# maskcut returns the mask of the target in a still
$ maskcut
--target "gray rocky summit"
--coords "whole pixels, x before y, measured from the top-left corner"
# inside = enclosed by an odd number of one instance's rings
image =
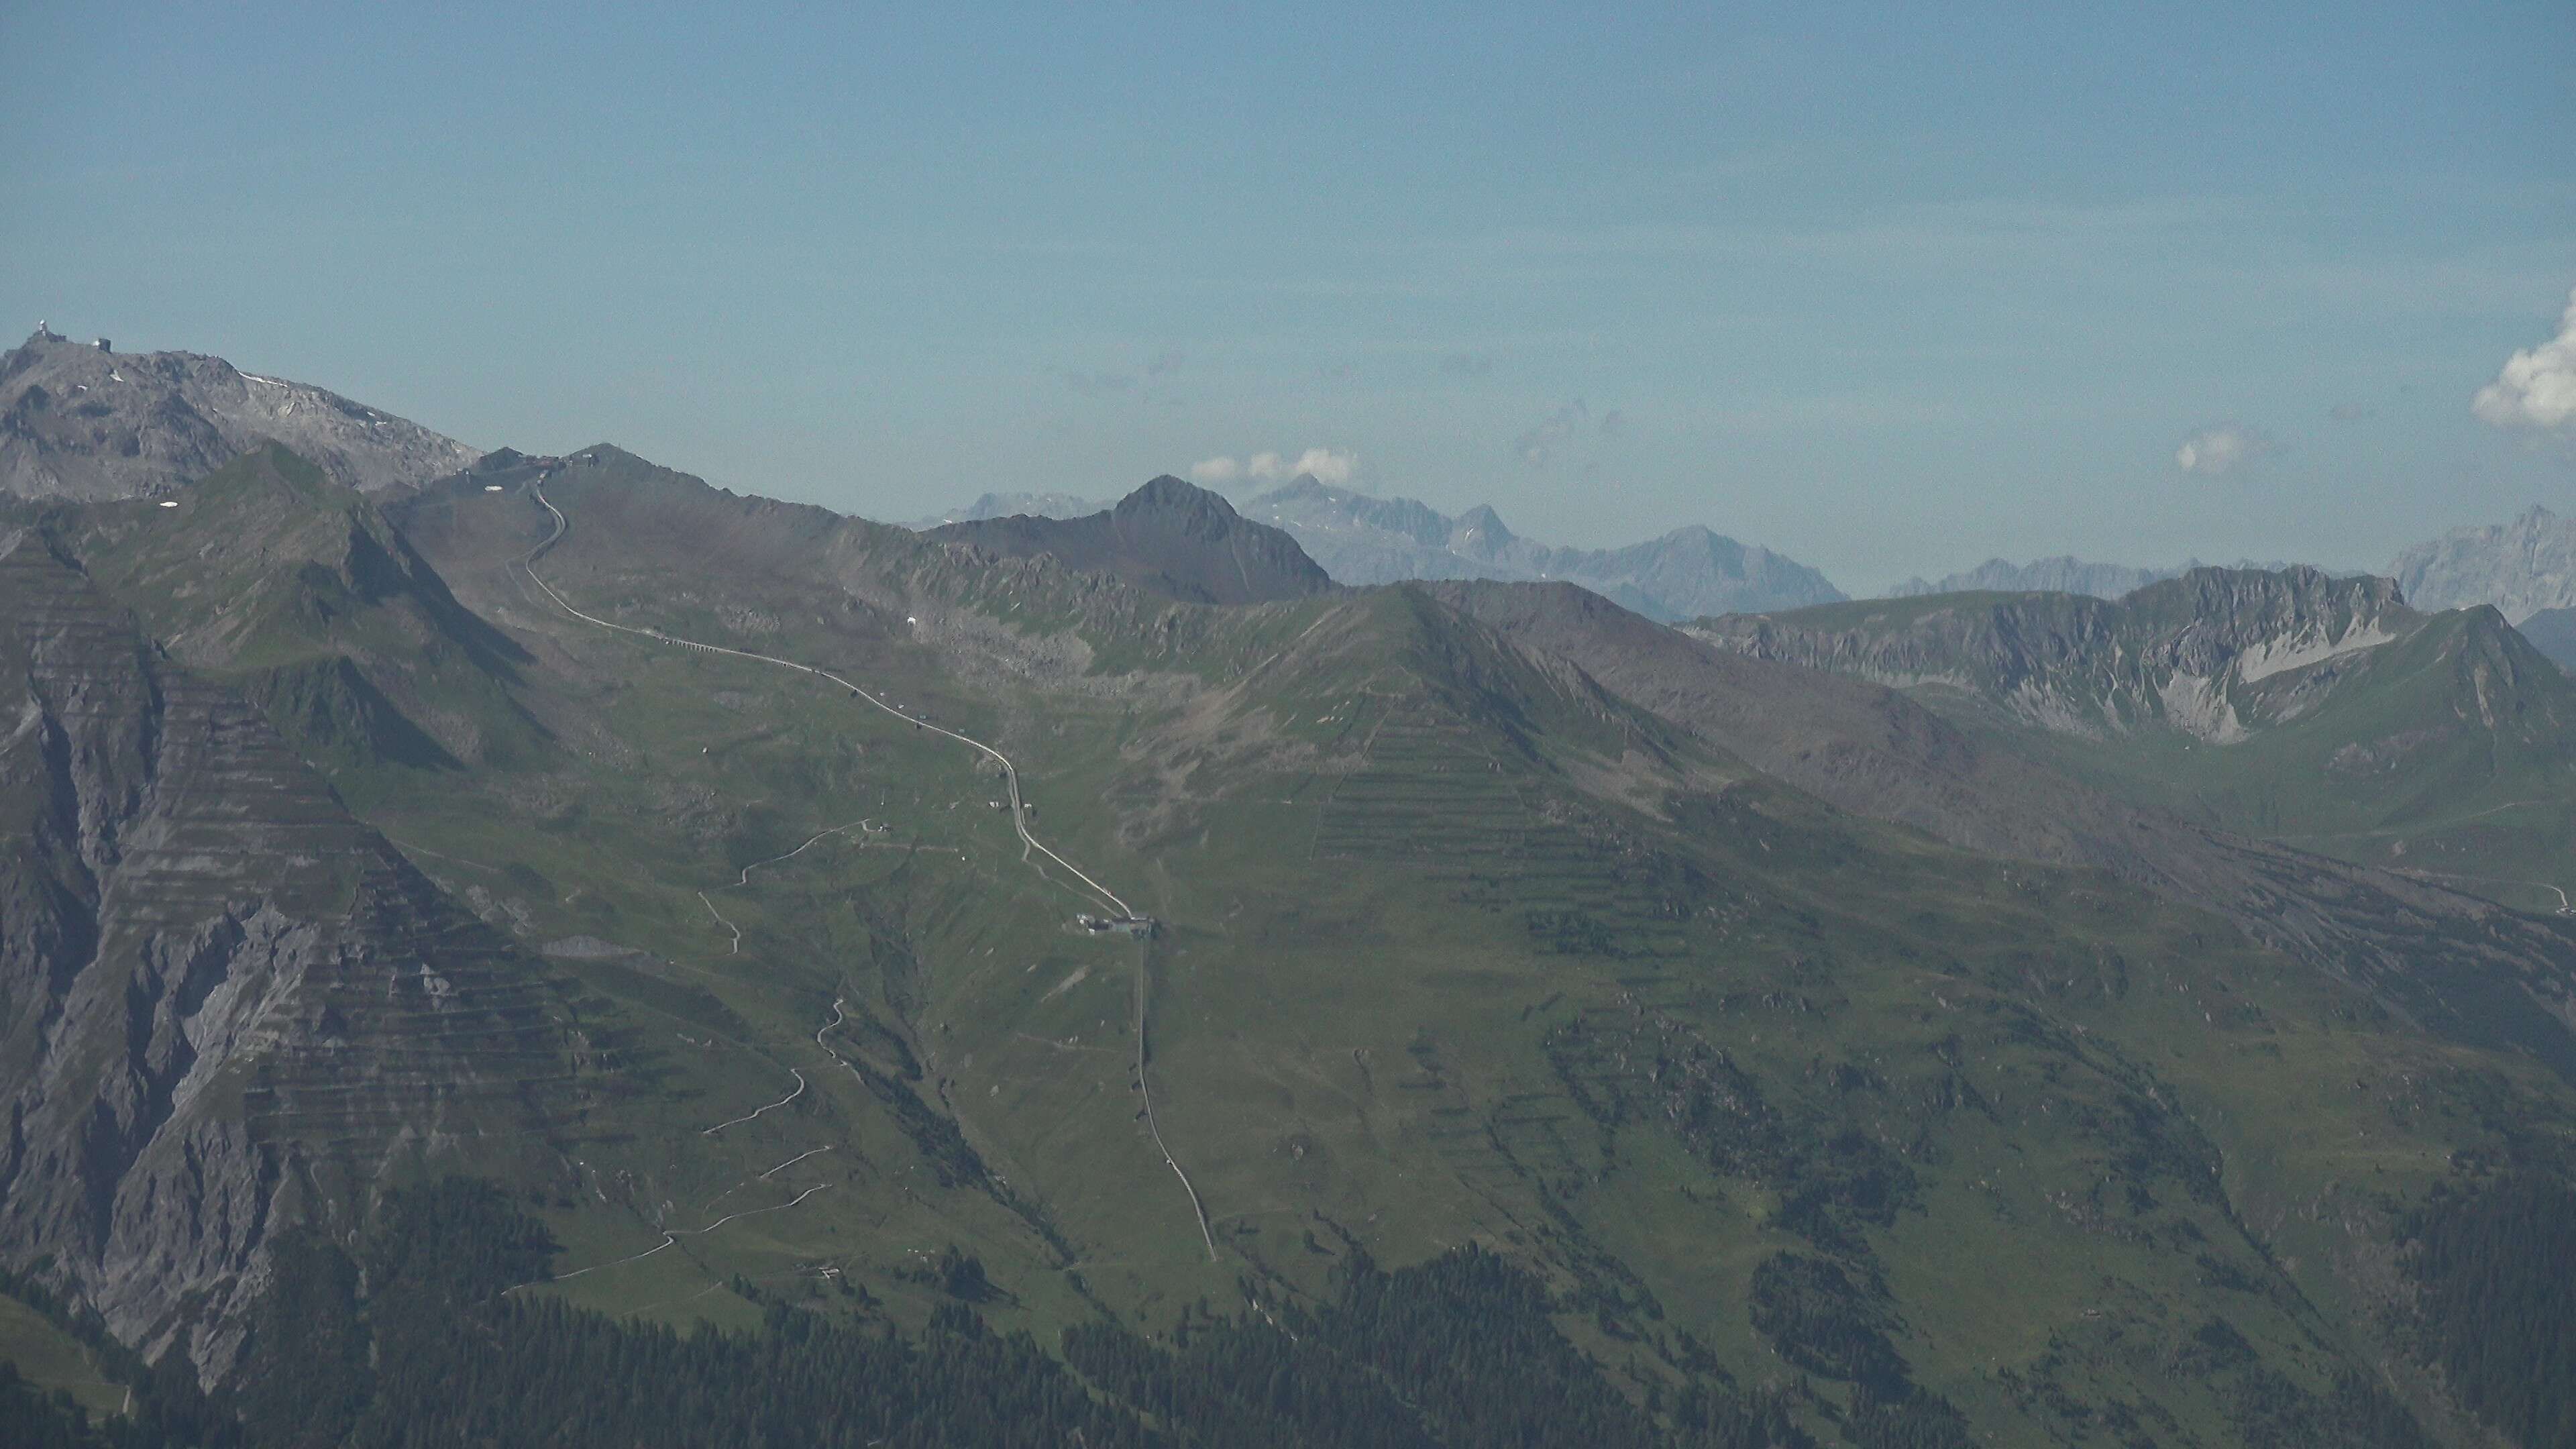
[[[283,442],[341,484],[368,492],[408,488],[470,465],[478,451],[426,428],[320,388],[241,371],[220,358],[182,352],[116,354],[105,341],[76,342],[41,327],[23,345],[0,356],[0,493],[94,501],[158,495],[194,482],[266,441]]]

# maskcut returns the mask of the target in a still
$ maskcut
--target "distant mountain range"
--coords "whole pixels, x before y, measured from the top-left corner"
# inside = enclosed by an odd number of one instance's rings
[[[922,532],[949,524],[1019,516],[1068,520],[1107,510],[1114,505],[1109,501],[1092,499],[1066,492],[987,492],[965,507],[912,521],[906,526]]]
[[[26,343],[0,357],[0,493],[97,501],[161,494],[198,480],[267,441],[283,442],[333,481],[366,493],[410,487],[469,465],[478,451],[418,425],[317,387],[240,371],[220,358],[181,352],[117,354],[103,341],[78,344],[41,327]]]
[[[2063,555],[2018,564],[1996,557],[1970,570],[1949,574],[1935,581],[1916,576],[1892,587],[1885,597],[1900,598],[1967,592],[2053,592],[2079,594],[2115,600],[2150,584],[2179,577],[2205,566],[2196,559],[2172,568],[2135,567],[2121,564],[2093,562]],[[2241,560],[2229,566],[2241,570],[2278,571],[2298,566],[2286,561]]]
[[[1452,518],[1412,498],[1373,498],[1302,476],[1245,504],[1250,516],[1287,530],[1336,580],[1351,584],[1458,579],[1573,582],[1663,622],[1721,612],[1792,607],[1837,601],[1847,597],[1818,571],[1762,547],[1747,545],[1698,525],[1681,527],[1652,540],[1616,549],[1590,550],[1550,545],[1514,535],[1491,506],[1478,506]]]
[[[1847,598],[1817,569],[1693,524],[1651,540],[1617,549],[1588,550],[1542,543],[1513,534],[1492,506],[1478,506],[1453,517],[1411,498],[1372,496],[1324,484],[1308,474],[1242,504],[1247,516],[1286,532],[1334,581],[1352,585],[1467,579],[1574,582],[1663,623],[1725,612],[1803,607]],[[925,532],[953,524],[1014,516],[1069,520],[1110,506],[1065,492],[987,492],[965,507],[910,525]]]

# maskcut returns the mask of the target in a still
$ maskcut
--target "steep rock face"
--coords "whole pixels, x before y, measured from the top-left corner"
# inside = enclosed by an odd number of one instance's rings
[[[579,1037],[546,976],[448,901],[380,836],[359,822],[242,698],[173,666],[79,573],[23,530],[0,541],[0,666],[11,724],[0,754],[0,819],[14,845],[0,860],[0,1096],[10,1126],[0,1142],[0,1253],[22,1270],[40,1263],[68,1296],[96,1307],[119,1336],[155,1354],[176,1346],[216,1378],[240,1348],[240,1315],[276,1228],[337,1210],[399,1156],[542,1136],[574,1079]]]
[[[1253,515],[1289,531],[1335,578],[1351,584],[1450,579],[1563,580],[1591,589],[1653,619],[1669,621],[1720,612],[1802,607],[1846,597],[1817,571],[1769,550],[1744,544],[1696,524],[1623,548],[1594,550],[1548,545],[1515,535],[1490,506],[1478,506],[1452,519],[1415,500],[1370,498],[1302,477],[1247,504]]]
[[[121,355],[40,331],[0,359],[0,493],[93,500],[154,496],[193,483],[265,441],[284,442],[344,486],[371,491],[407,488],[468,465],[475,451],[415,424],[319,388],[238,371],[223,359],[180,352]]]
[[[968,544],[1004,558],[1049,554],[1075,570],[1111,574],[1133,585],[1191,603],[1242,604],[1303,597],[1331,590],[1335,582],[1285,531],[1243,519],[1223,497],[1165,474],[1144,485],[1107,512],[1067,521],[1024,516],[948,524],[925,535],[939,542]]]
[[[2025,722],[2067,733],[2102,737],[2160,724],[2221,745],[2305,712],[2368,652],[2411,634],[2424,623],[2387,579],[2334,579],[2304,567],[2278,573],[2206,568],[2145,587],[2117,603],[2074,594],[1964,594],[1780,615],[1715,618],[1689,627],[1694,635],[1737,652],[1857,676],[1894,687],[1948,686],[1991,701]]]
[[[2517,625],[2542,610],[2576,607],[2576,523],[2536,505],[2506,525],[2459,529],[2402,551],[2388,569],[2406,595],[2420,607],[2435,610],[2488,604]]]

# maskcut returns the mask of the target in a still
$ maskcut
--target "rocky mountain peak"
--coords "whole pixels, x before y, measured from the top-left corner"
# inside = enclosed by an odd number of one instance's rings
[[[103,500],[157,495],[193,483],[265,441],[282,442],[321,467],[335,481],[363,491],[403,490],[465,467],[475,451],[403,419],[320,388],[239,370],[221,358],[181,352],[119,353],[105,339],[76,343],[42,327],[27,342],[0,359],[0,491],[24,496]]]
[[[1166,519],[1197,537],[1211,539],[1222,537],[1243,523],[1232,504],[1221,495],[1168,474],[1158,476],[1125,497],[1112,509],[1112,516],[1121,526],[1152,518]]]
[[[1149,591],[1190,602],[1236,604],[1307,596],[1334,588],[1334,581],[1282,530],[1244,519],[1224,497],[1171,475],[1162,475],[1143,485],[1107,511],[1071,519],[1022,516],[960,521],[925,530],[925,536],[938,541],[970,544],[1007,557],[1050,555],[1073,569],[1113,575]]]

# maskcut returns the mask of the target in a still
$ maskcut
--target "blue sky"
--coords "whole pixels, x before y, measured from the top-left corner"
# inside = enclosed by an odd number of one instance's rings
[[[1815,563],[1853,591],[1983,560],[2062,552],[2143,564],[2255,555],[2377,567],[2403,542],[2541,502],[2576,513],[2571,429],[2482,421],[2470,401],[2515,352],[2548,342],[2576,284],[2576,6],[2503,5],[1638,8],[1063,5],[937,10],[192,5],[0,8],[0,313],[322,383],[481,445],[550,450],[606,439],[727,485],[900,519],[1000,488],[1113,493],[1217,459],[1320,452],[1364,486],[1457,508],[1489,500],[1526,534],[1603,545],[1698,521]]]

